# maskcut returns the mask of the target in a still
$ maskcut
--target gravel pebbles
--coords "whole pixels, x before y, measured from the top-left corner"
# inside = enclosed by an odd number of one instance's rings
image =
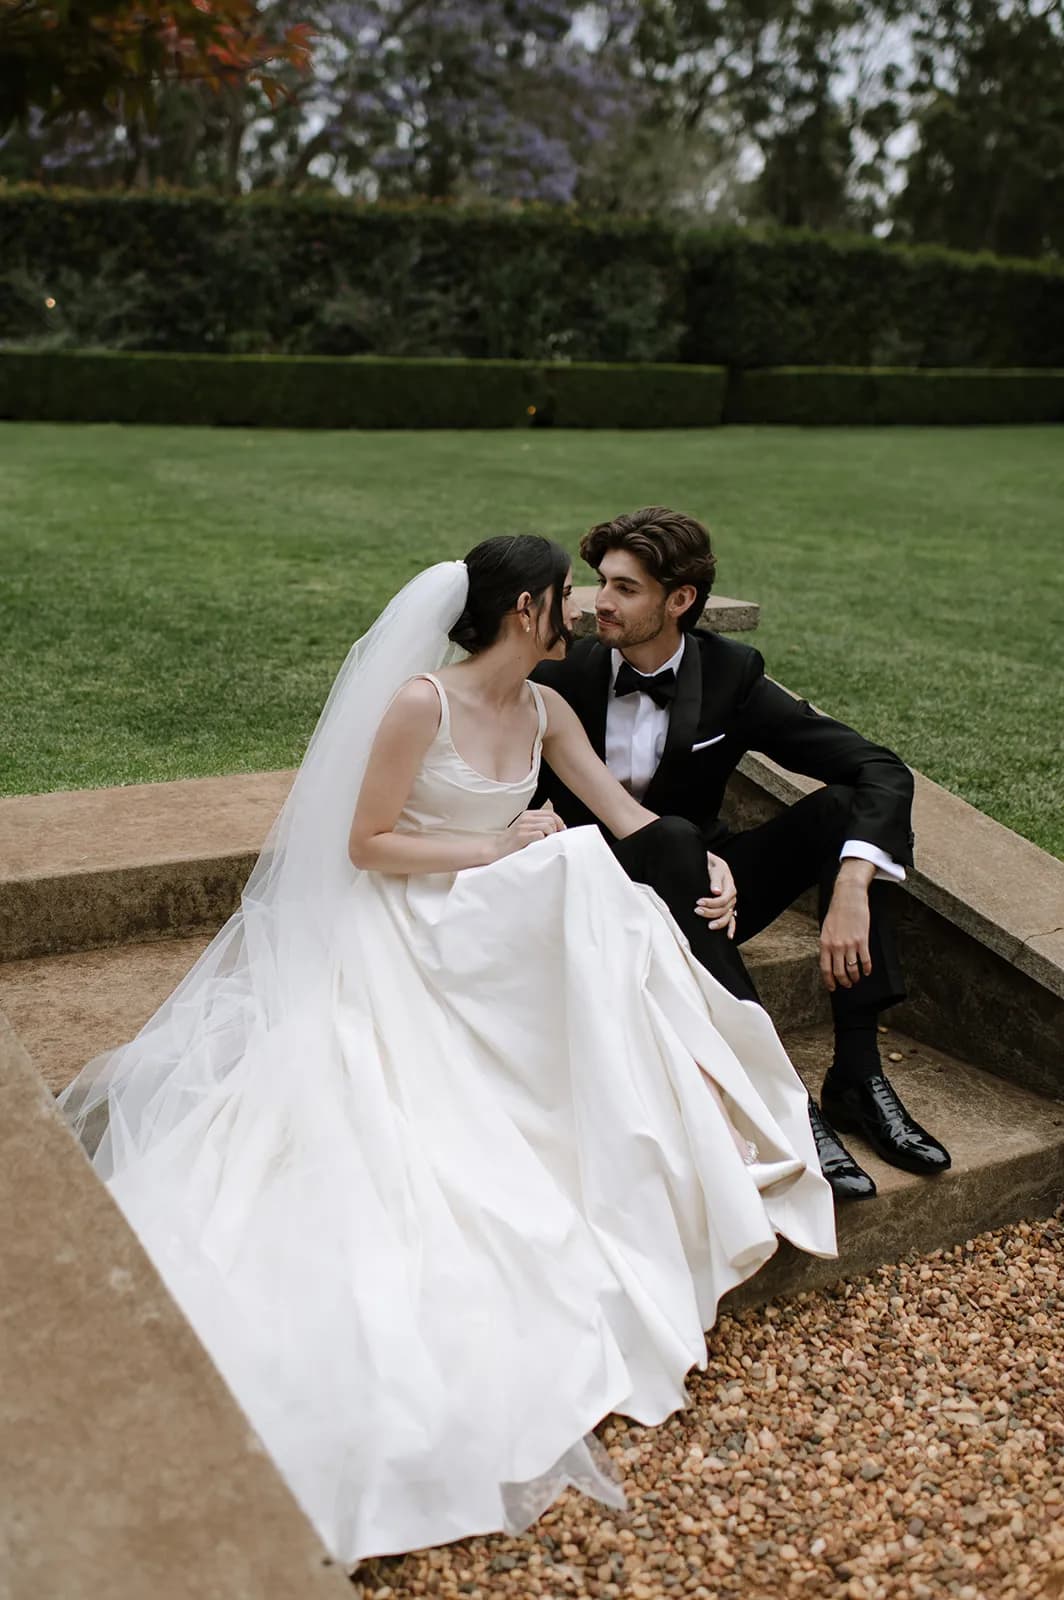
[[[871,1277],[722,1318],[708,1337],[709,1368],[689,1378],[690,1408],[655,1430],[611,1418],[597,1431],[623,1474],[630,1510],[620,1516],[570,1492],[523,1537],[476,1539],[422,1553],[364,1563],[352,1577],[354,1600],[405,1600],[412,1596],[524,1597],[644,1600],[837,1596],[849,1600],[977,1600],[1064,1599],[1064,1214],[1053,1220],[1004,1228],[956,1248],[881,1269]]]

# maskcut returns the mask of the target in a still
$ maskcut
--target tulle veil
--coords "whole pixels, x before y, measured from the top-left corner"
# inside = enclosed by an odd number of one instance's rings
[[[336,910],[356,875],[346,850],[350,822],[376,731],[392,698],[405,681],[465,655],[447,637],[466,604],[469,576],[464,561],[448,561],[426,568],[398,592],[366,634],[353,645],[337,675],[287,799],[268,836],[234,912],[183,981],[130,1043],[92,1059],[59,1097],[58,1102],[106,1183],[148,1146],[158,1143],[187,1110],[246,1060],[302,1059],[306,1048],[305,1025],[329,980],[329,951]]]

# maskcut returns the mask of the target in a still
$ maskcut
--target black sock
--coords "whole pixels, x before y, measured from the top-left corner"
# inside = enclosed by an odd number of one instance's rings
[[[830,1076],[836,1085],[842,1086],[860,1083],[883,1071],[878,1046],[878,1011],[871,1007],[850,1007],[841,1015],[836,1015],[834,1022],[834,1056]]]

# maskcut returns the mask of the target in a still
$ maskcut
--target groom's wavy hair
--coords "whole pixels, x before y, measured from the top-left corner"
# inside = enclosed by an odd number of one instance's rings
[[[492,537],[478,544],[464,559],[470,579],[466,607],[449,633],[450,640],[473,655],[497,642],[504,617],[514,610],[521,593],[530,593],[540,615],[549,590],[550,594],[549,620],[551,629],[548,648],[571,638],[564,619],[564,587],[571,563],[568,553],[551,540],[534,534]]]
[[[696,519],[663,507],[647,507],[594,526],[581,540],[580,553],[585,562],[597,571],[604,556],[609,550],[622,549],[632,554],[669,594],[681,586],[692,585],[696,588],[695,601],[678,619],[680,629],[689,630],[698,625],[716,575],[716,563],[707,529]]]

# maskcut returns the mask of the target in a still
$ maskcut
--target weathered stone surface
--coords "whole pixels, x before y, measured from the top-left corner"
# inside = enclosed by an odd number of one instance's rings
[[[54,1108],[36,1071],[0,1016],[0,1212],[3,1216],[0,1315],[0,1588],[6,1600],[163,1600],[313,1600],[350,1594],[223,1383]]]
[[[828,1019],[830,1012],[829,1000],[820,978],[818,962],[818,942],[816,925],[810,918],[796,911],[787,911],[774,924],[743,945],[743,958],[753,979],[762,1003],[769,1012],[778,1030],[808,1026]]]
[[[175,861],[257,851],[291,786],[292,772],[279,771],[12,797],[0,799],[0,857],[4,881],[95,870],[104,864],[115,871],[163,858]]]
[[[713,632],[734,633],[756,630],[760,619],[760,607],[757,603],[738,600],[723,596],[710,595],[700,619],[700,626]],[[594,610],[596,591],[594,587],[584,586],[573,588],[573,599],[581,608],[581,619],[574,630],[578,638],[595,634]]]
[[[232,909],[269,828],[287,794],[293,773],[275,772],[0,799],[0,961],[124,941],[169,936],[223,921]]]
[[[212,935],[206,930],[193,936],[88,950],[0,965],[0,1007],[54,1094],[59,1092],[90,1058],[132,1039],[195,962]]]
[[[846,1145],[877,1182],[877,1198],[837,1207],[839,1260],[821,1262],[784,1246],[756,1278],[729,1296],[725,1304],[755,1304],[859,1274],[902,1257],[911,1250],[927,1252],[964,1241],[985,1230],[1025,1218],[1050,1215],[1064,1196],[1064,1106],[961,1062],[892,1029],[881,1041],[883,1048],[902,1055],[904,1061],[890,1066],[889,1076],[915,1116],[947,1145],[954,1162],[951,1171],[933,1179],[915,1177],[883,1163],[857,1135],[846,1135]],[[811,1092],[817,1096],[832,1054],[829,1026],[783,1034],[790,1054]]]
[[[1064,1098],[1064,1000],[1028,975],[1018,964],[1011,963],[914,896],[901,895],[897,903],[897,925],[910,998],[890,1015],[903,1028],[1039,1093]]]
[[[117,869],[105,868],[0,883],[0,959],[16,959],[95,947],[112,943],[189,934],[202,927],[218,925],[233,911],[255,860],[255,852],[177,861],[165,859],[165,846],[159,845],[159,859]]]

